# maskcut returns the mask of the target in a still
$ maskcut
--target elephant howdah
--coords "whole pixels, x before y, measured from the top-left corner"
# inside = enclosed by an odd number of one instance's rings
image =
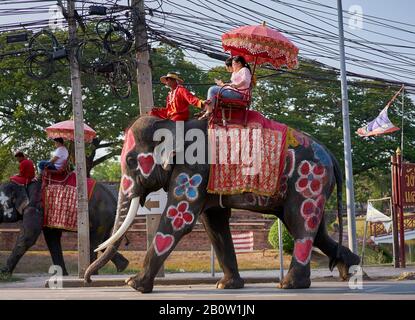
[[[338,163],[332,154],[320,143],[308,135],[293,129],[287,129],[284,165],[277,192],[265,196],[247,192],[229,195],[219,195],[207,193],[207,187],[210,175],[209,152],[207,135],[208,125],[206,121],[192,120],[184,122],[175,122],[150,116],[141,116],[126,132],[125,142],[121,157],[122,175],[116,221],[116,228],[121,225],[116,233],[98,249],[107,247],[105,253],[86,271],[86,281],[91,281],[90,276],[108,261],[116,250],[122,236],[128,229],[136,212],[135,207],[138,202],[143,205],[148,194],[161,188],[168,192],[168,201],[161,218],[157,232],[147,252],[142,272],[127,280],[128,285],[141,292],[152,292],[155,276],[165,260],[183,237],[192,230],[199,217],[203,223],[214,248],[224,276],[217,284],[217,288],[242,288],[245,284],[239,273],[229,223],[232,208],[249,210],[255,212],[275,215],[282,221],[294,239],[294,252],[289,271],[281,283],[281,288],[306,288],[310,286],[310,262],[313,245],[318,248],[330,258],[330,269],[337,265],[342,279],[349,277],[349,267],[358,264],[361,259],[341,244],[342,232],[341,206],[342,190],[342,176]],[[338,244],[328,236],[324,220],[324,207],[336,185],[340,231]]]
[[[42,205],[42,185],[40,181],[34,181],[26,187],[10,182],[0,185],[0,218],[11,212],[21,220],[20,231],[15,245],[10,255],[7,260],[6,266],[0,269],[0,273],[11,274],[14,270],[21,257],[35,244],[42,230],[46,243],[50,252],[53,264],[61,267],[64,276],[68,274],[62,254],[61,238],[63,230],[44,226],[44,213]],[[93,250],[101,243],[110,237],[115,219],[117,202],[110,190],[102,184],[97,181],[91,195],[88,206],[89,210],[90,242],[91,249],[90,258],[92,262],[97,258],[97,254]],[[110,259],[115,265],[118,271],[123,271],[128,265],[128,260],[115,250],[111,255]]]
[[[44,218],[44,227],[62,229],[70,231],[77,231],[77,201],[76,180],[76,176],[75,172],[72,172],[62,181],[44,179],[43,191],[42,200],[43,198]],[[96,182],[93,178],[87,178],[87,190],[88,200],[90,200],[92,196]]]
[[[287,126],[264,118],[259,112],[249,110],[247,118],[247,126],[232,124],[225,127],[211,123],[208,132],[209,145],[211,149],[211,155],[209,159],[210,169],[208,187],[208,192],[223,195],[240,194],[244,192],[251,192],[257,195],[272,196],[278,193],[285,162],[286,148]]]

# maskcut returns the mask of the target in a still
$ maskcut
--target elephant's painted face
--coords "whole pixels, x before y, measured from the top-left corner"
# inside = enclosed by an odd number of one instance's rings
[[[28,205],[29,201],[28,197],[24,188],[16,185],[12,183],[7,183],[0,186],[0,220],[5,221],[9,221],[14,220],[18,213],[22,214],[24,209]]]
[[[157,154],[157,147],[161,142],[155,140],[153,135],[154,131],[152,125],[147,124],[148,129],[144,130],[135,124],[126,132],[123,149],[121,155],[121,164],[122,172],[121,189],[124,194],[130,198],[136,196],[140,196],[141,201],[144,201],[148,193],[155,191],[165,186],[168,181],[169,174],[172,168],[164,164],[165,160],[160,158]],[[163,157],[170,157],[170,154],[166,155],[163,154]]]

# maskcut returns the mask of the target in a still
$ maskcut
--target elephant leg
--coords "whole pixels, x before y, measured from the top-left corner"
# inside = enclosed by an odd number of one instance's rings
[[[68,275],[64,260],[62,251],[61,242],[62,230],[58,229],[48,228],[44,228],[43,231],[45,239],[46,242],[51,255],[52,260],[54,265],[59,265],[62,269],[62,273],[64,276]]]
[[[129,260],[124,257],[121,253],[117,252],[116,252],[112,258],[111,259],[111,260],[116,267],[117,268],[117,272],[121,272],[125,270],[128,266],[129,264]]]
[[[315,246],[321,250],[325,254],[329,257],[330,261],[329,266],[330,270],[332,270],[336,264],[339,271],[340,278],[344,281],[348,280],[350,276],[349,270],[352,265],[359,265],[360,261],[360,257],[355,254],[345,247],[340,245],[336,242],[328,235],[323,218],[317,233],[315,240]]]
[[[231,210],[226,208],[225,209],[219,208],[210,208],[212,209],[205,210],[201,216],[205,229],[212,243],[219,263],[224,273],[224,277],[217,282],[216,287],[220,289],[236,289],[244,287],[244,282],[239,273],[236,256],[229,226],[229,221],[231,214]]]
[[[25,254],[27,250],[35,244],[41,232],[42,228],[43,218],[41,213],[32,207],[26,209],[23,215],[23,219],[21,229],[16,243],[8,260],[7,259],[6,267],[1,270],[0,273],[9,274],[13,273],[14,270],[21,257]]]
[[[306,199],[302,198],[299,202],[298,196],[286,200],[287,205],[284,206],[283,221],[292,236],[294,240],[294,247],[293,254],[289,270],[287,274],[280,283],[280,287],[284,289],[292,289],[309,288],[311,284],[310,275],[310,263],[314,241],[320,223],[321,215],[314,220],[310,220],[313,215],[309,212],[314,208],[310,206],[311,210],[307,210],[310,199]]]
[[[143,293],[150,293],[153,289],[154,280],[160,268],[181,239],[192,230],[199,216],[201,209],[192,210],[188,203],[184,201],[179,202],[175,201],[167,204],[167,208],[161,218],[157,232],[149,249],[145,257],[142,272],[137,275],[126,280],[126,283],[134,289]]]

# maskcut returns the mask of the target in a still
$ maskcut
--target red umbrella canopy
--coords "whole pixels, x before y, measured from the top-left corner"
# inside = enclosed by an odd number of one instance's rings
[[[291,68],[295,68],[298,64],[298,53],[299,49],[288,39],[281,33],[268,27],[263,23],[262,25],[250,26],[243,26],[232,30],[222,35],[222,45],[225,51],[230,52],[232,56],[241,55],[245,58],[247,62],[255,62],[258,64],[270,63],[277,68],[284,66]]]
[[[75,125],[73,120],[67,120],[62,122],[57,123],[45,129],[47,133],[47,137],[54,139],[60,137],[66,140],[74,140]],[[84,125],[84,135],[85,141],[91,143],[96,136],[96,132],[92,128],[85,124]]]

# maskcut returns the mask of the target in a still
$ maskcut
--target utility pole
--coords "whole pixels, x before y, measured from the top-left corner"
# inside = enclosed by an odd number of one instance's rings
[[[343,19],[342,0],[337,0],[338,6],[339,43],[340,59],[341,83],[342,104],[343,126],[344,148],[345,169],[346,183],[347,218],[348,222],[348,242],[349,248],[353,253],[357,254],[356,224],[355,219],[355,204],[354,197],[353,174],[352,168],[351,145],[349,119],[349,112],[348,95],[346,71],[345,55],[344,40]]]
[[[79,278],[83,278],[86,270],[90,263],[89,219],[88,210],[88,203],[86,183],[86,169],[83,118],[82,91],[80,73],[78,62],[76,58],[77,38],[76,34],[75,5],[75,0],[67,0],[70,51],[69,54],[71,78],[73,115],[75,126],[75,163],[76,169],[77,191],[78,237],[78,274]]]
[[[139,111],[141,115],[143,115],[150,111],[154,105],[152,89],[152,76],[150,64],[150,57],[146,27],[145,15],[144,0],[132,0],[132,13],[135,42],[135,46],[137,67],[137,79],[138,91]]]
[[[149,112],[154,105],[152,82],[152,74],[150,64],[150,57],[146,27],[145,14],[144,0],[132,0],[132,7],[133,29],[135,41],[136,60],[137,70],[138,99],[140,116]],[[155,214],[146,214],[147,250],[151,245],[159,225],[162,212]],[[164,266],[162,266],[157,276],[164,277]]]

